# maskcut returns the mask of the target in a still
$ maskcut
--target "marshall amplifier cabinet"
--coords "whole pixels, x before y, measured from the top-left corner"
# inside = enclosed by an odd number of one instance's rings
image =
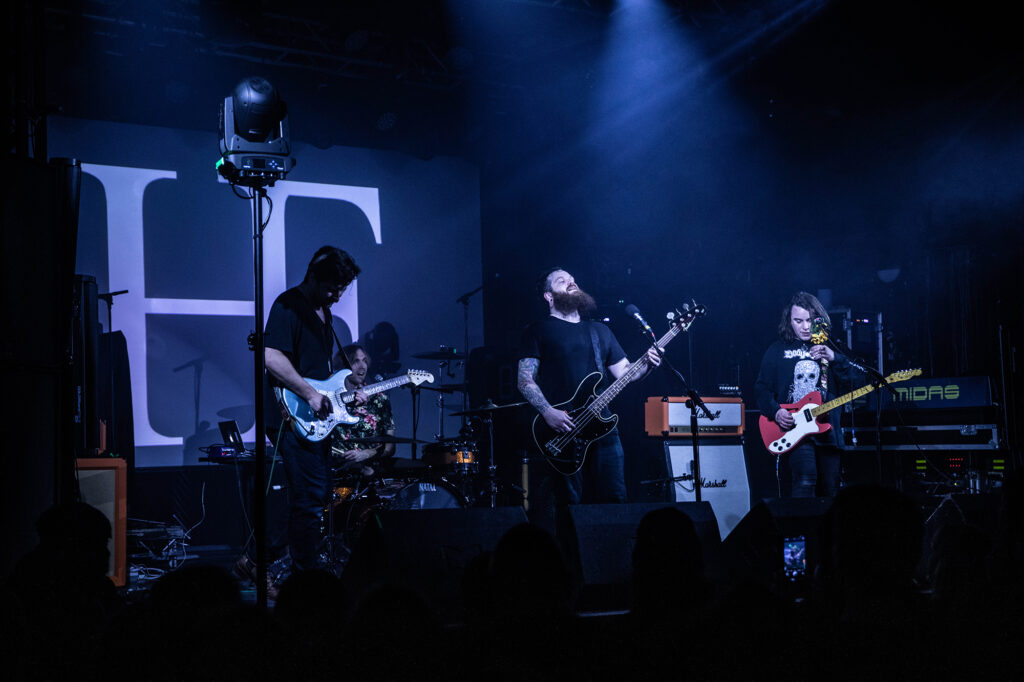
[[[750,510],[750,492],[743,446],[741,438],[720,438],[712,441],[701,438],[699,446],[701,489],[701,501],[710,503],[719,527],[720,537],[724,540]],[[697,500],[693,477],[694,473],[692,440],[687,438],[664,441],[666,467],[671,487],[670,499],[674,502],[692,502]]]
[[[664,397],[647,397],[645,404],[645,431],[647,435],[660,438],[687,437],[691,436],[691,411],[686,405],[686,397],[672,396]],[[743,434],[745,422],[744,405],[740,397],[701,397],[714,416],[715,420],[709,420],[702,415],[698,415],[698,429],[701,436],[717,437],[738,436]]]

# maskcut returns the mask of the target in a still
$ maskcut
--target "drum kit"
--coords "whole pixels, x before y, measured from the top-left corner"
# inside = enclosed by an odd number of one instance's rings
[[[439,432],[434,442],[404,437],[384,435],[348,440],[352,445],[389,443],[413,445],[413,458],[393,457],[373,460],[369,463],[374,473],[366,475],[367,469],[349,464],[334,469],[332,499],[323,511],[321,528],[324,537],[320,556],[334,571],[343,568],[356,538],[374,514],[387,510],[409,510],[463,508],[478,506],[495,507],[506,486],[497,476],[493,447],[493,416],[497,411],[518,409],[529,404],[524,402],[497,405],[488,399],[481,407],[450,413],[454,417],[462,417],[464,426],[456,437],[443,437],[443,414],[439,419]],[[412,389],[439,391],[438,410],[443,410],[443,395],[455,392],[467,392],[466,384],[444,384],[437,386],[423,385]],[[442,351],[413,355],[422,359],[437,359],[443,363],[466,358],[464,353]],[[485,461],[479,446],[485,429],[490,449]],[[416,458],[416,448],[421,445],[422,455]]]

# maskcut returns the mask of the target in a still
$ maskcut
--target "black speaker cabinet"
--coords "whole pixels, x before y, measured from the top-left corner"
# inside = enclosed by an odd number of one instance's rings
[[[521,507],[387,510],[373,515],[362,532],[343,573],[342,580],[351,598],[357,600],[378,583],[398,584],[416,590],[434,606],[444,619],[450,621],[458,618],[461,612],[461,580],[466,565],[483,552],[492,551],[506,531],[514,526],[527,521],[525,513]]]
[[[718,523],[710,502],[694,502],[574,505],[569,508],[575,533],[579,567],[583,583],[579,605],[582,610],[617,610],[629,607],[629,587],[632,577],[632,557],[637,526],[648,512],[668,506],[675,507],[688,515],[694,524],[701,543],[706,571],[713,570],[720,540]]]

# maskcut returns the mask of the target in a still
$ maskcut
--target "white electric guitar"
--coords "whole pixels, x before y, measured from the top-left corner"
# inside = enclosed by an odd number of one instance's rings
[[[325,439],[338,424],[356,424],[360,418],[350,414],[346,406],[355,399],[355,390],[349,391],[345,389],[345,380],[352,372],[348,369],[342,369],[323,381],[304,379],[317,391],[328,398],[331,406],[331,413],[322,419],[317,419],[309,403],[287,388],[275,387],[275,394],[290,418],[297,435],[309,441],[316,442]],[[377,383],[364,386],[360,388],[367,396],[400,387],[407,384],[419,385],[425,382],[431,383],[435,380],[431,373],[419,370],[408,370],[405,374]]]

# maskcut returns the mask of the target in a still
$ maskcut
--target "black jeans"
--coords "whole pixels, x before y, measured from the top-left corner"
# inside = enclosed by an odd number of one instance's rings
[[[838,493],[840,478],[840,454],[838,449],[829,446],[816,444],[810,439],[808,439],[789,452],[789,462],[792,478],[791,497],[813,497],[817,494],[833,497]]]
[[[628,500],[624,476],[624,455],[617,429],[613,429],[609,434],[592,444],[583,467],[576,473],[571,476],[557,475],[560,480],[556,482],[556,498],[559,504],[602,503],[624,503]]]
[[[321,540],[321,516],[328,503],[330,493],[331,475],[329,459],[329,440],[313,443],[298,437],[290,427],[285,426],[278,449],[281,456],[288,484],[288,544],[294,570],[309,570],[318,565],[317,550]]]

